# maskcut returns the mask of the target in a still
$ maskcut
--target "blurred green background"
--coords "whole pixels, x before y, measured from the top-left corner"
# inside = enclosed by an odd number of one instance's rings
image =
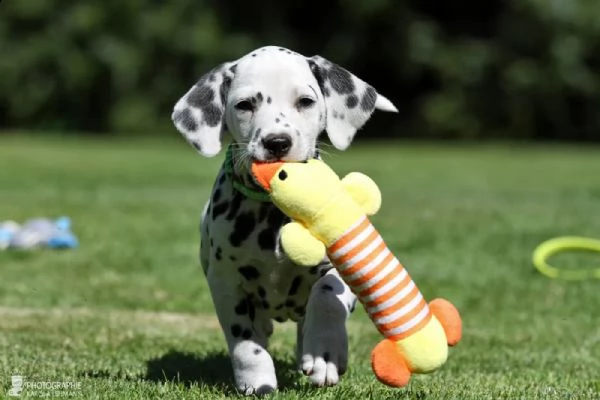
[[[175,0],[171,1],[115,0],[16,0],[0,2],[0,128],[109,134],[155,134],[174,133],[169,119],[173,103],[205,72],[220,62],[236,58],[255,48],[271,43],[288,47],[307,55],[320,54],[356,73],[399,106],[400,116],[381,115],[368,124],[368,137],[387,136],[427,139],[535,139],[582,141],[598,141],[600,124],[600,2],[596,0],[499,0],[479,1],[389,0],[287,1]]]

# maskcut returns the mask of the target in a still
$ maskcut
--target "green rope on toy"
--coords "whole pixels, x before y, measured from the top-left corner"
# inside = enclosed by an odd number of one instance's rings
[[[549,264],[547,261],[549,257],[557,253],[570,250],[600,252],[600,240],[591,238],[571,236],[559,237],[548,240],[540,244],[533,252],[533,265],[544,275],[551,278],[560,278],[568,280],[581,280],[589,278],[596,278],[600,279],[600,268],[590,269],[562,270]]]
[[[240,192],[246,197],[256,201],[265,202],[270,202],[271,200],[268,193],[262,190],[258,190],[250,188],[246,186],[241,182],[235,178],[233,171],[233,148],[230,144],[227,149],[223,166],[224,171],[232,180],[234,189]]]

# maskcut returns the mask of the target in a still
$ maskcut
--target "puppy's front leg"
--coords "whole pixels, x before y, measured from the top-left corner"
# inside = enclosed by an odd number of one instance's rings
[[[299,328],[298,335],[298,352],[300,356],[300,366],[303,372],[310,377],[311,383],[317,386],[333,385],[337,384],[340,376],[346,371],[348,358],[348,338],[345,324],[349,314],[353,311],[356,301],[356,297],[340,277],[335,269],[331,269],[326,275],[321,278],[313,285],[309,298],[306,310],[306,315]]]
[[[274,391],[277,386],[277,382],[273,360],[267,350],[268,337],[272,331],[272,326],[270,320],[256,310],[254,306],[241,290],[238,282],[228,276],[220,276],[213,272],[219,268],[210,268],[207,276],[216,312],[227,342],[237,388],[245,394],[265,394]]]

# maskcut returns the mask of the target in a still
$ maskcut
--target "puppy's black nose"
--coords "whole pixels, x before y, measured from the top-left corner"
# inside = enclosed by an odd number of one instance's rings
[[[270,134],[261,140],[264,147],[269,153],[278,158],[285,156],[289,151],[292,145],[292,140],[290,135],[286,134]]]

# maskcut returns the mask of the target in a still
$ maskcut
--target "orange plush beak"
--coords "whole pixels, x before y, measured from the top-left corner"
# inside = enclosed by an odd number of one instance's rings
[[[273,178],[277,173],[282,166],[283,166],[284,162],[265,163],[263,162],[254,162],[251,167],[251,171],[254,177],[259,184],[268,192],[270,192],[270,183]]]

